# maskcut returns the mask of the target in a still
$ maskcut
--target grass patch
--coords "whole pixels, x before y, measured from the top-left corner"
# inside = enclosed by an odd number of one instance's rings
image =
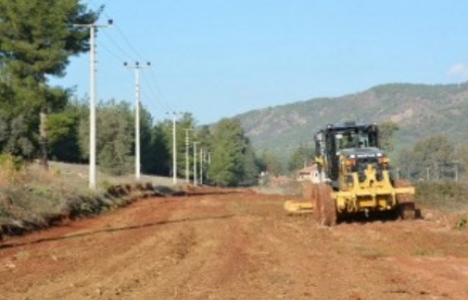
[[[52,163],[48,171],[34,163],[27,164],[8,156],[0,155],[0,241],[3,235],[19,235],[58,224],[65,219],[73,219],[102,213],[127,204],[137,199],[149,196],[166,196],[166,194],[156,191],[154,183],[138,183],[128,177],[111,178],[102,176],[98,188],[92,191],[88,187],[87,176],[82,176],[87,166],[79,166],[79,171],[73,170],[73,165],[57,164]],[[126,180],[126,184],[122,183]]]
[[[427,205],[431,207],[452,211],[468,210],[468,188],[468,182],[442,181],[424,181],[416,184],[416,202]]]
[[[467,218],[464,214],[463,216],[460,216],[457,220],[455,226],[456,229],[461,230],[465,229],[467,225]]]
[[[446,255],[442,249],[437,249],[425,247],[417,247],[412,253],[413,256],[418,256],[435,257],[439,257],[446,256]]]
[[[174,239],[172,247],[172,252],[175,256],[177,261],[183,260],[191,251],[193,247],[196,243],[196,233],[194,228],[193,227],[189,227],[182,230],[184,231],[179,232],[178,236]]]
[[[82,185],[76,185],[58,172],[51,170],[47,171],[33,164],[14,165],[7,159],[4,158],[0,160],[0,223],[4,223],[10,221],[20,219],[32,219],[44,213],[57,213],[62,211],[69,199],[78,194],[84,194],[86,190]]]
[[[363,245],[359,245],[354,247],[354,251],[359,255],[362,257],[369,259],[376,259],[388,256],[389,255],[388,251],[385,250],[380,248],[369,245],[365,246]]]

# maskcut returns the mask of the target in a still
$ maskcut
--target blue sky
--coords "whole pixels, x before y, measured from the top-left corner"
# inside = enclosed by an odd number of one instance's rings
[[[92,9],[105,4],[105,9],[99,23],[105,23],[108,18],[113,18],[116,27],[99,30],[97,37],[97,95],[100,100],[116,99],[134,102],[134,72],[122,66],[124,62],[151,62],[152,68],[141,69],[141,101],[157,121],[167,118],[167,111],[191,112],[200,124],[215,122],[223,117],[229,117],[254,109],[270,107],[318,97],[333,97],[362,91],[379,84],[402,82],[409,83],[443,84],[468,81],[468,0],[400,0],[386,1],[364,0],[290,0],[112,0],[83,0]],[[54,84],[76,88],[77,97],[83,98],[89,91],[89,75],[88,53],[72,59],[64,78],[50,80]]]

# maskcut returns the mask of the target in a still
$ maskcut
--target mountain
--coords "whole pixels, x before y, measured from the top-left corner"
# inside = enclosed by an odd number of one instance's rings
[[[438,85],[410,84],[389,84],[377,86],[363,92],[335,98],[317,98],[289,104],[251,111],[237,116],[256,149],[261,150],[266,149],[283,160],[287,160],[291,152],[302,144],[307,143],[313,144],[313,135],[317,129],[321,128],[327,124],[350,120],[357,120],[378,123],[391,120],[400,127],[395,136],[396,152],[403,147],[412,145],[418,140],[432,135],[436,133],[443,133],[459,143],[468,141],[468,82],[460,84]]]

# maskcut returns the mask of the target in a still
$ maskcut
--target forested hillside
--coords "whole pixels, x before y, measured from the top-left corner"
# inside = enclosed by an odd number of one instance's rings
[[[271,153],[286,160],[289,154],[303,143],[313,143],[313,133],[325,124],[347,120],[359,120],[373,122],[391,121],[397,124],[399,129],[395,134],[396,152],[403,147],[412,146],[416,141],[430,136],[436,133],[443,133],[452,139],[462,142],[468,138],[468,133],[465,129],[468,124],[468,83],[461,84],[441,85],[406,84],[390,84],[377,86],[363,92],[336,98],[320,98],[252,111],[238,116],[247,134],[251,139],[255,147],[259,149],[267,149]]]

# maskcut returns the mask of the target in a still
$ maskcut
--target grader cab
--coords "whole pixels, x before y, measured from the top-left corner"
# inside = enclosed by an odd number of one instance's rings
[[[312,210],[315,218],[319,224],[331,226],[335,224],[338,219],[362,213],[366,215],[384,212],[395,213],[404,219],[411,219],[415,217],[414,203],[411,199],[415,192],[414,187],[402,181],[393,179],[390,172],[389,159],[379,146],[379,130],[377,124],[360,124],[353,122],[348,122],[337,124],[331,124],[320,130],[315,134],[316,152],[316,162],[322,183],[312,185]]]

